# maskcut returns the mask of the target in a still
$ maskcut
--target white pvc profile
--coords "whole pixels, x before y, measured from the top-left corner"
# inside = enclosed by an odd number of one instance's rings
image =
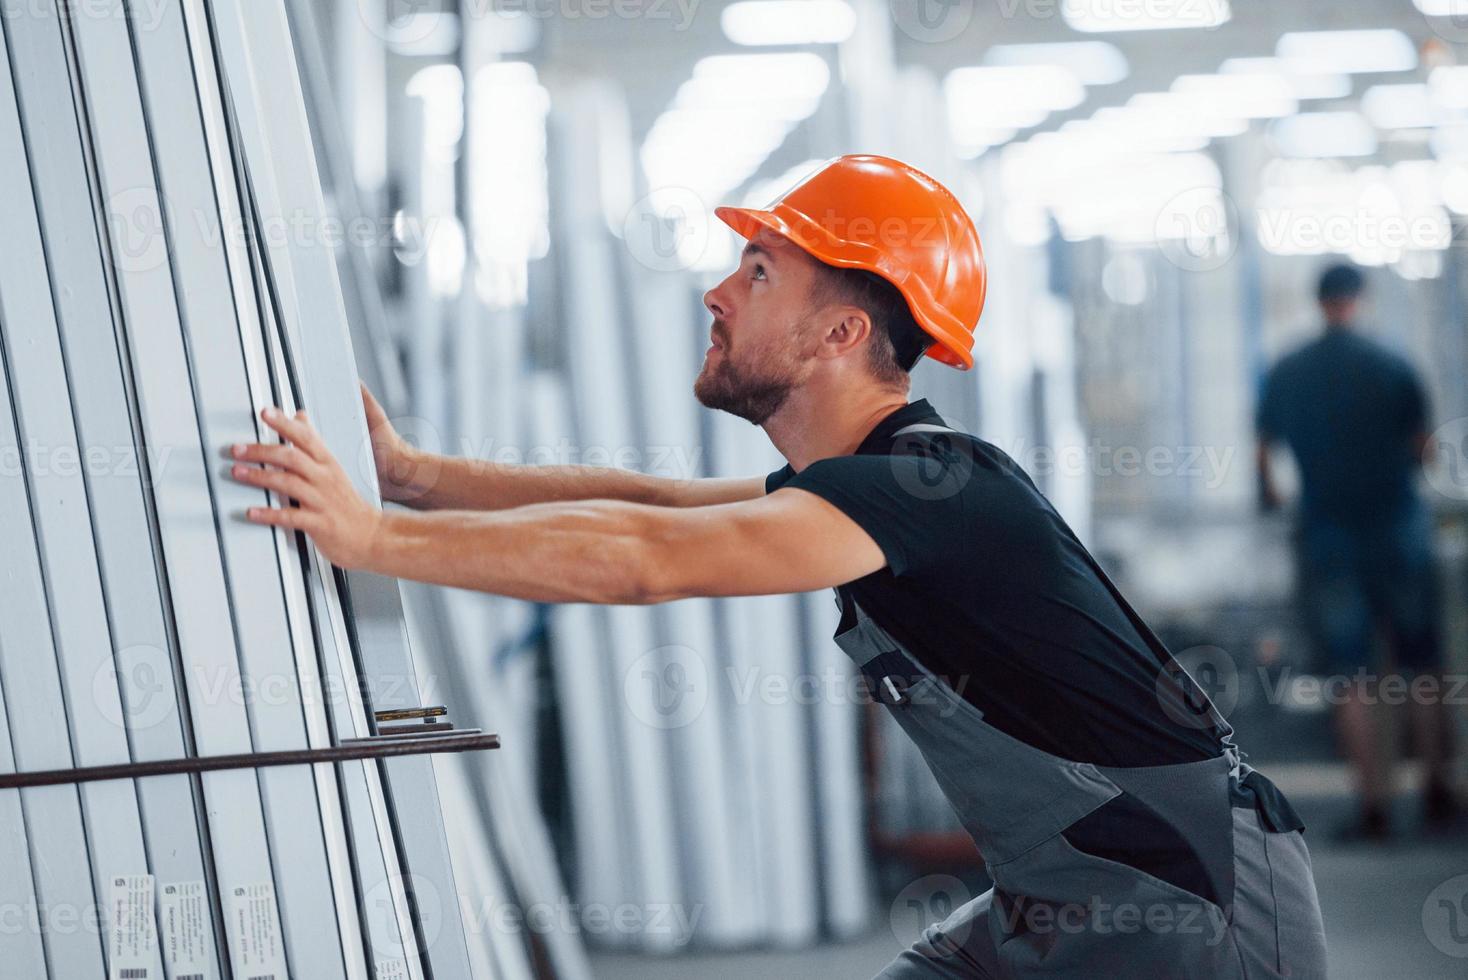
[[[856,935],[867,929],[871,920],[870,862],[866,840],[860,729],[863,705],[849,693],[855,691],[852,662],[831,638],[837,620],[829,592],[804,594],[805,641],[810,673],[823,681],[820,691],[839,691],[837,698],[822,698],[811,707],[812,743],[810,757],[820,761],[812,773],[816,801],[812,820],[817,831],[818,869],[823,887],[825,928],[840,939]],[[841,683],[825,686],[824,678],[840,678]]]
[[[0,687],[5,695],[11,755],[17,772],[73,766],[59,676],[47,624],[47,611],[24,477],[17,468],[0,468],[0,512],[10,516],[0,522],[0,551],[6,555],[7,586],[0,590]],[[56,786],[23,789],[18,792],[22,819],[8,826],[10,842],[5,850],[29,844],[32,888],[29,896],[18,872],[21,865],[6,865],[10,886],[20,893],[22,928],[0,943],[6,959],[34,960],[36,939],[43,943],[46,964],[58,976],[92,977],[105,975],[102,936],[95,933],[53,934],[45,909],[66,909],[80,912],[97,907],[77,787]],[[17,460],[22,449],[13,422],[8,371],[0,369],[0,453]],[[9,72],[0,72],[0,180],[9,176],[8,153],[21,147],[5,131],[5,104],[10,103]],[[26,322],[8,303],[6,269],[0,265],[0,325]],[[0,215],[8,210],[0,197]]]
[[[122,7],[116,4],[101,14],[94,5],[72,22],[108,235],[109,254],[127,347],[125,365],[135,380],[145,445],[169,447],[168,464],[153,471],[152,489],[197,752],[202,755],[248,752],[253,748],[245,706],[227,695],[242,684],[230,602],[205,466],[209,457],[201,437],[192,390],[179,382],[190,377],[171,266],[165,253],[152,261],[135,261],[131,229],[164,227]],[[282,935],[258,781],[253,771],[210,772],[201,776],[219,890],[230,906],[225,919],[230,959],[241,971],[276,966],[278,956],[247,956],[255,943],[241,919],[253,919],[279,943]]]
[[[643,676],[660,677],[663,654],[654,635],[652,613],[646,609],[615,607],[591,611],[592,619],[601,621],[599,650],[573,649],[566,652],[581,664],[574,674],[584,674],[588,657],[603,660],[608,682],[597,694],[610,701],[607,732],[625,781],[618,796],[630,833],[620,843],[628,862],[621,872],[622,902],[635,895],[641,901],[671,904],[681,903],[682,891],[676,854],[675,815],[668,775],[668,736],[661,717],[644,709],[659,696],[658,679],[644,684]],[[566,272],[575,276],[576,288],[565,291],[566,353],[569,373],[574,439],[583,449],[617,453],[635,444],[626,372],[617,369],[623,361],[615,263],[604,221],[598,182],[581,179],[558,180],[562,208],[561,227]],[[567,94],[567,125],[560,130],[564,163],[597,157],[595,114],[600,107],[593,91],[583,88]],[[668,935],[617,936],[623,943],[670,943],[680,937]]]
[[[202,120],[200,90],[213,86],[207,59],[196,72],[180,7],[161,8],[151,26],[132,30],[164,212],[201,433],[217,459],[226,445],[258,439],[255,410],[242,350],[235,292],[252,292],[253,284],[231,282],[226,253],[236,228],[222,222]],[[207,470],[218,525],[253,743],[257,752],[307,748],[301,691],[271,529],[247,523],[235,515],[265,499],[260,491],[228,478],[223,462]],[[345,976],[342,936],[321,927],[323,911],[343,906],[355,913],[354,893],[342,887],[347,860],[341,851],[335,875],[330,867],[323,828],[340,804],[329,782],[320,796],[309,766],[273,768],[259,773],[291,974],[315,977]]]
[[[0,101],[0,138],[8,147],[0,184],[10,189],[0,221],[5,229],[0,254],[5,276],[0,308],[5,323],[4,346],[16,438],[23,448],[16,458],[30,498],[28,507],[9,513],[21,529],[33,524],[44,606],[28,610],[29,621],[15,624],[19,628],[50,628],[44,643],[14,653],[22,657],[54,657],[60,674],[64,725],[77,766],[131,762],[126,740],[107,719],[123,717],[113,658],[112,645],[99,579],[86,489],[79,462],[86,459],[76,432],[45,260],[29,170],[21,152],[24,145],[15,95],[8,77]],[[83,786],[80,793],[97,900],[110,904],[110,879],[149,873],[134,782],[116,781]],[[140,954],[139,961],[162,973],[156,945]],[[14,518],[29,514],[28,523]]]
[[[181,10],[194,66],[205,143],[212,175],[219,228],[244,229],[246,225],[229,139],[213,52],[201,6],[191,0]],[[282,587],[292,663],[308,746],[319,749],[332,743],[306,599],[296,535],[272,528],[273,557]],[[367,974],[366,956],[352,872],[350,849],[336,767],[326,763],[311,766],[331,880],[341,953],[348,977]],[[277,441],[273,431],[253,423],[259,409],[274,403],[269,384],[270,369],[263,345],[262,331],[269,328],[257,298],[258,270],[241,235],[223,235],[222,245],[236,316],[237,342],[242,353],[253,440]]]
[[[762,931],[751,838],[752,822],[739,816],[739,804],[750,792],[735,764],[741,752],[733,737],[740,723],[717,657],[718,633],[714,599],[694,598],[665,604],[660,609],[660,639],[677,657],[697,657],[705,672],[707,703],[674,732],[673,757],[681,778],[672,781],[680,812],[679,837],[694,842],[690,849],[699,855],[686,901],[705,905],[696,940],[729,945],[759,939]],[[642,385],[640,429],[645,446],[681,452],[680,471],[663,474],[684,479],[705,475],[696,465],[703,462],[698,409],[689,395],[701,353],[696,332],[687,327],[691,297],[680,278],[643,273],[627,261],[632,323],[626,339],[636,365],[648,372],[649,383]]]
[[[104,716],[130,747],[133,761],[176,758],[189,752],[177,701],[174,663],[142,481],[150,463],[138,449],[132,411],[115,341],[112,307],[97,228],[88,164],[76,113],[71,60],[55,9],[32,7],[5,20],[14,43],[13,64],[37,207],[43,219],[42,233],[78,434],[94,462],[83,466],[123,712]],[[193,781],[184,775],[138,781],[137,787],[150,871],[161,885],[207,881],[209,876],[202,852]],[[214,922],[202,930],[198,960],[217,971]],[[103,324],[105,341],[97,342]]]
[[[245,159],[254,187],[260,221],[269,224],[297,215],[320,222],[324,210],[291,40],[283,9],[280,5],[216,0],[216,41],[237,112]],[[374,472],[359,462],[367,437],[333,254],[320,240],[270,248],[269,272],[282,289],[281,326],[301,381],[303,398],[323,439],[345,466],[359,492],[371,502],[379,502]],[[433,938],[425,952],[439,978],[470,975],[455,886],[429,759],[405,758],[381,764],[389,794],[382,807],[398,811],[397,831],[416,892],[432,888],[440,899],[436,906],[420,901],[414,909],[423,935]],[[347,575],[356,645],[338,644],[343,656],[360,655],[364,685],[372,692],[372,709],[418,706],[418,683],[408,650],[397,583],[379,577],[354,573]],[[333,598],[336,581],[328,578],[327,599]],[[394,880],[394,901],[405,881]]]
[[[20,976],[45,977],[47,973],[45,952],[40,929],[28,927],[28,918],[37,906],[34,872],[28,847],[25,811],[20,798],[20,789],[0,790],[0,865],[7,873],[0,877],[0,909],[6,909],[13,924],[0,936],[0,954],[9,969],[16,970]],[[3,687],[0,687],[0,773],[17,772],[12,748]]]
[[[791,746],[808,745],[805,717],[807,708],[795,694],[802,690],[797,599],[782,594],[723,599],[725,658],[733,697],[734,730],[741,732],[747,797],[752,807],[761,908],[769,910],[765,930],[771,940],[790,945],[813,941],[817,935],[817,891],[814,863],[815,844],[811,810],[809,752],[791,750]],[[723,412],[714,419],[716,475],[731,476],[768,472],[781,462],[759,429]],[[781,680],[786,696],[762,697],[766,679]]]

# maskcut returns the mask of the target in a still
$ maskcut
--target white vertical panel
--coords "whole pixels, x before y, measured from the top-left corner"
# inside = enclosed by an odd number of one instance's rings
[[[753,822],[743,816],[750,788],[736,762],[741,755],[737,734],[740,717],[719,658],[714,599],[690,599],[667,604],[661,608],[660,641],[674,650],[690,651],[704,667],[708,698],[702,709],[670,733],[672,765],[680,777],[670,781],[680,815],[676,833],[688,844],[686,903],[704,907],[695,939],[703,943],[734,944],[759,940],[765,921],[752,863],[756,861]],[[703,331],[692,323],[695,301],[682,274],[645,272],[624,261],[630,271],[631,321],[626,337],[642,379],[641,430],[648,450],[667,454],[673,471],[661,474],[683,479],[707,475],[699,424],[700,409],[690,393],[698,367]]]
[[[86,458],[77,436],[43,251],[38,216],[30,193],[6,194],[11,206],[0,220],[6,230],[0,252],[6,276],[0,308],[5,324],[5,357],[18,440],[38,451],[24,468],[49,614],[41,614],[40,623],[50,622],[50,643],[20,655],[35,656],[49,648],[60,670],[66,724],[75,762],[81,766],[130,762],[128,742],[119,731],[122,707],[112,656],[112,643],[101,588],[82,465]],[[138,801],[133,782],[121,781],[86,785],[80,790],[97,897],[106,902],[112,877],[148,873]],[[22,144],[14,92],[0,93],[1,139],[15,149]],[[0,187],[29,188],[30,174],[12,152],[0,177]],[[148,958],[150,967],[162,973],[156,946]]]
[[[71,70],[55,10],[32,6],[32,14],[10,17],[6,24],[16,43],[13,59],[37,206],[45,221],[42,229],[78,434],[97,462],[84,467],[124,715],[106,718],[130,743],[134,761],[155,760],[186,755],[185,725],[178,708],[172,655],[144,491],[140,482],[148,463],[136,446],[133,415],[123,379],[90,182],[73,98]],[[207,878],[196,819],[192,780],[184,775],[141,780],[137,786],[150,869],[160,883],[203,881]],[[205,959],[217,964],[213,927],[204,929]]]
[[[557,188],[562,205],[560,230],[567,281],[574,277],[575,287],[565,291],[565,344],[575,435],[572,443],[584,453],[599,452],[608,460],[636,443],[622,346],[615,261],[598,194],[599,183],[586,179],[579,162],[597,159],[596,126],[589,124],[599,108],[596,92],[589,86],[563,93],[558,166],[572,168],[558,174]],[[621,843],[630,853],[631,872],[623,879],[632,885],[622,902],[639,895],[642,901],[668,904],[682,902],[675,850],[673,801],[667,774],[667,740],[661,728],[627,699],[645,689],[625,684],[630,671],[641,673],[660,656],[649,610],[623,607],[599,611],[606,628],[601,656],[607,657],[612,683],[601,695],[608,699],[619,761],[626,783],[620,796],[631,836]],[[668,943],[677,936],[614,936],[614,942]],[[576,652],[575,656],[595,655],[589,650]]]
[[[767,928],[770,939],[787,944],[808,942],[816,938],[818,907],[814,865],[815,843],[809,794],[809,752],[790,752],[790,746],[806,744],[805,709],[794,697],[802,670],[797,599],[789,596],[759,596],[723,599],[729,680],[737,697],[732,721],[741,734],[746,785],[754,830],[761,906],[769,911]],[[730,476],[769,472],[783,463],[761,430],[738,418],[721,412],[714,421],[716,475]]]
[[[216,38],[238,118],[246,164],[255,187],[262,220],[269,222],[299,217],[317,229],[325,213],[296,64],[283,5],[219,0],[214,3]],[[333,252],[318,239],[271,249],[270,274],[295,285],[281,308],[282,327],[300,373],[307,406],[325,442],[344,463],[359,492],[375,504],[379,499],[374,473],[361,463],[367,436]],[[468,977],[469,968],[462,925],[453,896],[457,895],[430,762],[422,758],[404,758],[384,763],[389,799],[375,801],[397,805],[401,843],[415,891],[434,890],[443,900],[437,903],[420,902],[416,909],[437,978]],[[346,575],[362,672],[378,709],[418,706],[418,680],[407,644],[397,583],[375,576],[352,573]],[[406,881],[389,879],[395,905]],[[338,652],[347,653],[346,643],[338,641]],[[392,866],[397,854],[383,854]]]
[[[229,695],[241,682],[233,616],[205,467],[208,454],[200,433],[171,267],[166,254],[136,252],[135,229],[162,229],[163,224],[130,42],[120,8],[116,3],[108,11],[92,8],[72,22],[108,232],[108,246],[127,339],[127,366],[135,380],[146,445],[169,448],[168,464],[153,471],[153,492],[197,749],[201,755],[251,751],[252,743],[245,706]],[[238,889],[275,888],[257,779],[252,771],[206,773],[202,778],[219,886],[227,901]],[[238,957],[246,942],[233,915],[225,918],[232,955]],[[261,911],[268,928],[280,935],[279,918],[269,906]]]

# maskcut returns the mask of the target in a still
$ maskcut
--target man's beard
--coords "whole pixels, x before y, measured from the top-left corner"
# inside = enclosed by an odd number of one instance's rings
[[[727,412],[760,426],[781,407],[791,392],[801,383],[799,364],[791,359],[792,351],[750,350],[746,359],[755,363],[745,367],[736,367],[730,356],[727,339],[716,323],[714,333],[724,338],[717,362],[706,365],[694,383],[694,396],[707,408]]]

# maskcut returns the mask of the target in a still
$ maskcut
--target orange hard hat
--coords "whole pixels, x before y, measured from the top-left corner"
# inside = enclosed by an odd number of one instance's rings
[[[935,341],[925,353],[939,361],[965,370],[972,367],[973,334],[984,304],[987,276],[980,241],[972,220],[953,195],[933,178],[903,163],[880,155],[845,155],[828,162],[763,210],[719,206],[714,213],[744,238],[752,238],[763,226],[789,239],[818,260],[831,266],[869,270],[893,283],[903,294],[917,323]]]

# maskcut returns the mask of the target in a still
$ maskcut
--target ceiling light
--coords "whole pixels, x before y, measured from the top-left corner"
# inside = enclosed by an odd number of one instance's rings
[[[1237,118],[1271,118],[1289,115],[1297,111],[1298,105],[1292,90],[1286,81],[1279,75],[1261,73],[1244,73],[1230,75],[1208,74],[1181,75],[1175,79],[1170,88],[1172,92],[1196,98],[1200,104],[1213,107],[1220,115]]]
[[[1429,86],[1423,83],[1404,83],[1375,85],[1365,91],[1361,100],[1362,113],[1377,127],[1383,129],[1430,128],[1438,122],[1442,114],[1429,94]]]
[[[1278,152],[1283,156],[1301,158],[1350,157],[1369,156],[1377,151],[1376,135],[1364,117],[1353,111],[1305,113],[1277,120],[1272,126],[1270,135]]]
[[[988,50],[983,59],[985,65],[1000,66],[1018,66],[1051,65],[1061,67],[1069,71],[1084,85],[1105,85],[1123,80],[1129,73],[1129,65],[1124,55],[1116,46],[1104,41],[1082,41],[1078,42],[1065,42],[997,45]]]
[[[835,44],[847,40],[854,31],[855,13],[846,0],[738,0],[722,10],[720,21],[725,36],[734,43],[748,46],[773,45]]]
[[[1144,2],[1118,2],[1114,0],[1061,0],[1061,13],[1072,29],[1088,33],[1160,29],[1211,28],[1227,22],[1232,15],[1228,0],[1148,0]]]
[[[1361,73],[1407,71],[1418,67],[1416,48],[1406,34],[1396,29],[1290,32],[1281,36],[1275,49],[1278,56],[1315,72]]]
[[[1219,70],[1221,74],[1236,74],[1253,73],[1274,75],[1282,79],[1297,100],[1339,98],[1349,96],[1352,88],[1350,78],[1346,75],[1338,73],[1322,73],[1316,74],[1301,70],[1292,63],[1276,57],[1241,57],[1225,59]]]

